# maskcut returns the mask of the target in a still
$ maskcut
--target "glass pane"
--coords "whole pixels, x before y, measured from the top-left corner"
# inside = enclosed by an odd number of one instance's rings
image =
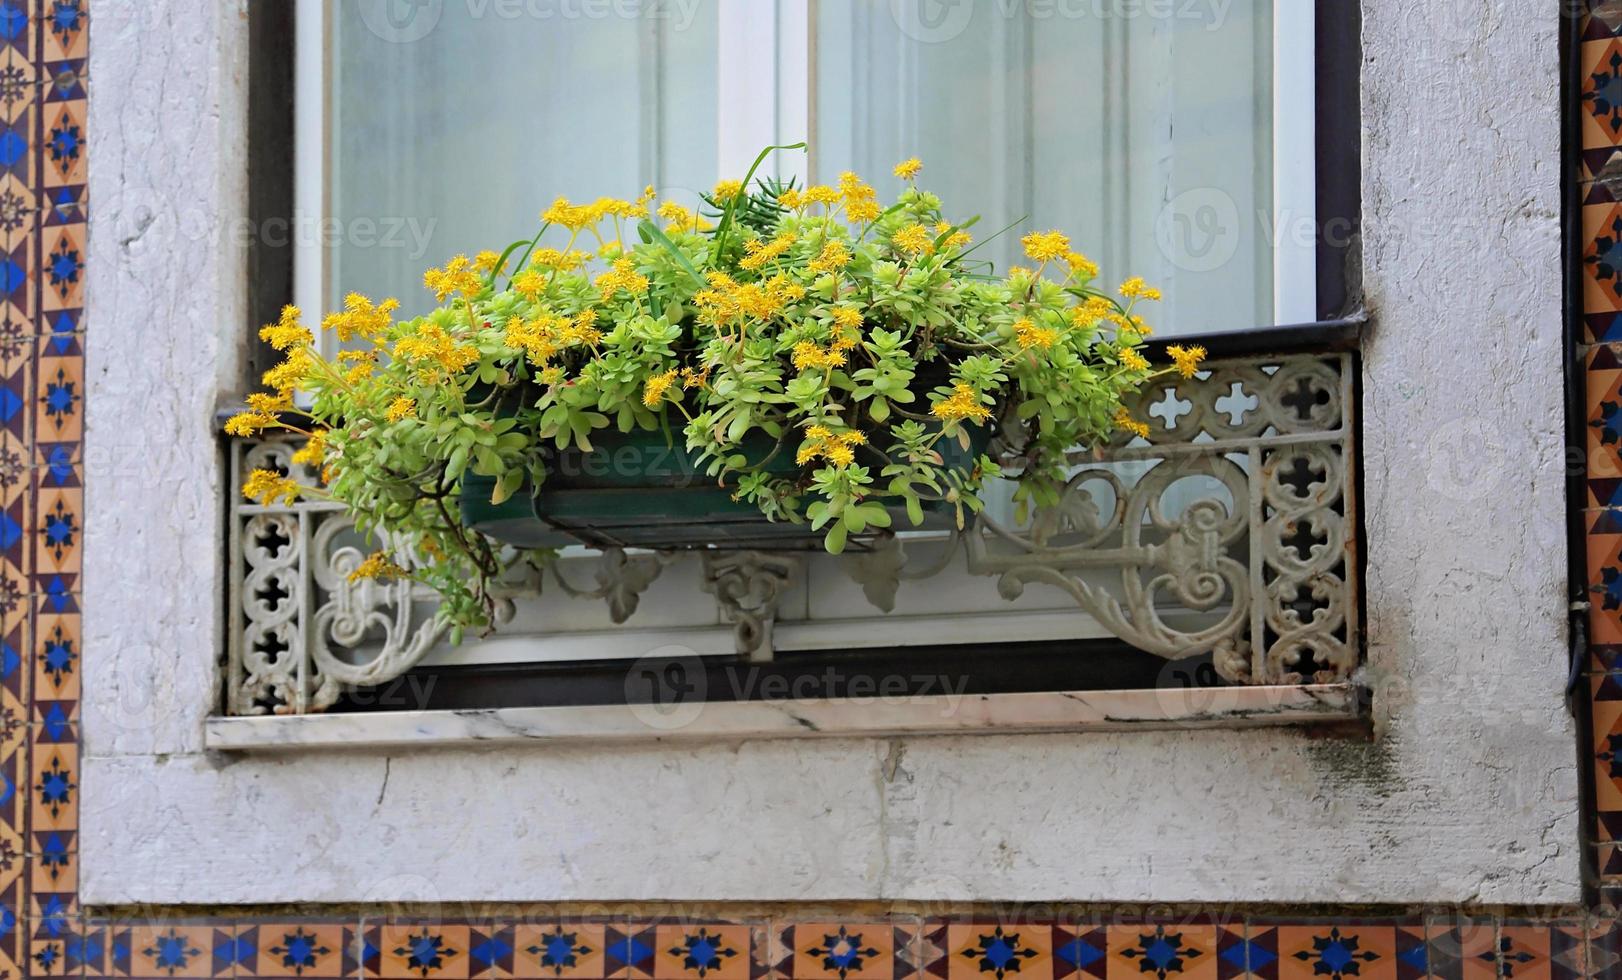
[[[1023,215],[1029,218],[979,253],[1002,270],[1019,258],[1019,234],[1056,226],[1099,263],[1110,283],[1138,274],[1164,289],[1166,300],[1149,318],[1162,334],[1234,329],[1272,322],[1272,0],[1234,0],[1233,4],[941,3],[936,0],[825,0],[817,6],[814,180],[828,181],[845,169],[856,170],[893,195],[900,184],[888,175],[893,164],[915,154],[926,164],[920,185],[939,194],[955,219],[982,215],[974,231],[982,238]]]
[[[694,192],[715,182],[716,5],[623,1],[599,6],[455,2],[418,7],[438,14],[429,29],[379,20],[390,5],[344,0],[331,7],[329,211],[339,235],[329,257],[329,306],[348,290],[401,298],[405,314],[423,313],[434,305],[420,281],[422,270],[460,252],[495,249],[535,233],[539,214],[557,195],[589,200],[599,196],[635,197],[647,184],[695,204]]]

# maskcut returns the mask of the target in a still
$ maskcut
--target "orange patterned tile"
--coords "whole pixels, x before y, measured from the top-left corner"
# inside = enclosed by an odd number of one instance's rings
[[[896,921],[829,920],[775,924],[771,931],[773,945],[770,957],[775,976],[797,980],[899,980],[911,972],[910,954],[918,929],[904,920]]]
[[[544,980],[551,977],[560,980],[600,980],[610,975],[606,950],[608,945],[608,924],[600,922],[563,922],[518,925],[510,938],[513,954],[508,962],[492,964],[497,969],[505,969],[507,975],[524,980]]]
[[[705,980],[749,980],[753,961],[752,928],[746,925],[668,925],[660,924],[654,930],[655,942],[653,972],[654,980],[685,980],[690,977]]]
[[[353,943],[352,930],[340,923],[316,921],[293,921],[282,923],[273,921],[245,926],[238,942],[247,946],[248,961],[237,966],[235,977],[281,978],[296,977],[311,980],[334,980],[355,975],[356,968],[352,956],[346,956],[346,943]]]
[[[1216,926],[1207,924],[1187,924],[1146,923],[1139,925],[1112,925],[1108,927],[1108,980],[1128,977],[1161,980],[1217,980]]]
[[[467,925],[442,925],[430,924],[387,924],[380,926],[379,963],[375,974],[368,971],[366,975],[386,980],[421,980],[431,976],[439,980],[468,980],[470,929]]]

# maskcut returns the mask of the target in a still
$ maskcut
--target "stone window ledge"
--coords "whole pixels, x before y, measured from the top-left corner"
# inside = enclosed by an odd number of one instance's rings
[[[719,702],[678,705],[608,705],[210,718],[205,742],[210,749],[253,751],[449,746],[476,743],[620,742],[854,736],[900,736],[1122,731],[1323,725],[1355,721],[1359,716],[1359,691],[1353,683],[1123,691],[1050,692],[881,699],[868,698]]]

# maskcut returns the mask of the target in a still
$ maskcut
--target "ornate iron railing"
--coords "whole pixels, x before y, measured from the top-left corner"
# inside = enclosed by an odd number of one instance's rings
[[[1192,379],[1171,381],[1145,392],[1132,411],[1152,426],[1151,438],[1073,454],[1074,473],[1059,504],[1019,526],[986,516],[916,562],[902,536],[839,560],[876,608],[889,611],[901,582],[939,574],[961,555],[968,573],[994,579],[1001,596],[1014,600],[1031,584],[1057,587],[1111,634],[1154,655],[1176,658],[1209,652],[1221,677],[1245,684],[1293,684],[1347,679],[1359,660],[1352,355],[1324,354],[1218,360]],[[376,685],[406,672],[443,641],[431,594],[407,582],[350,581],[349,574],[371,549],[339,507],[315,502],[260,507],[235,492],[250,469],[266,466],[310,482],[315,476],[290,461],[297,442],[271,437],[231,445],[230,606],[227,709],[230,714],[302,713],[331,707],[345,687]],[[780,594],[804,573],[803,553],[706,552],[685,557],[702,563],[695,590],[710,594],[734,631],[739,655],[769,658]],[[611,551],[602,555],[593,587],[572,583],[556,568],[547,572],[567,595],[606,601],[615,624],[631,618],[643,593],[679,555]],[[514,583],[503,609],[508,616],[541,581]]]

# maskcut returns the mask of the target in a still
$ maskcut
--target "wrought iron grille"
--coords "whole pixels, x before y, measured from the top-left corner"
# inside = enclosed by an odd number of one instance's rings
[[[1074,473],[1058,505],[1021,524],[984,516],[921,562],[908,555],[905,534],[839,560],[876,608],[889,611],[901,582],[929,578],[958,560],[1011,600],[1033,585],[1059,588],[1112,634],[1149,653],[1172,659],[1209,652],[1221,677],[1242,684],[1293,684],[1347,680],[1360,662],[1352,355],[1328,354],[1214,360],[1194,379],[1169,381],[1144,392],[1132,411],[1152,427],[1151,437],[1072,455]],[[431,593],[406,582],[350,581],[349,574],[371,549],[337,505],[313,502],[265,507],[243,499],[238,489],[251,468],[275,468],[308,483],[315,475],[291,462],[297,441],[268,438],[232,442],[227,712],[232,714],[301,713],[330,708],[347,686],[377,685],[405,673],[444,640]],[[602,555],[594,586],[582,587],[549,570],[566,594],[607,602],[614,622],[626,622],[649,585],[676,561],[701,562],[696,588],[710,595],[734,630],[740,656],[770,657],[779,595],[803,570],[803,553],[725,552],[680,555],[610,551]],[[514,583],[505,602],[507,613],[541,582]]]

